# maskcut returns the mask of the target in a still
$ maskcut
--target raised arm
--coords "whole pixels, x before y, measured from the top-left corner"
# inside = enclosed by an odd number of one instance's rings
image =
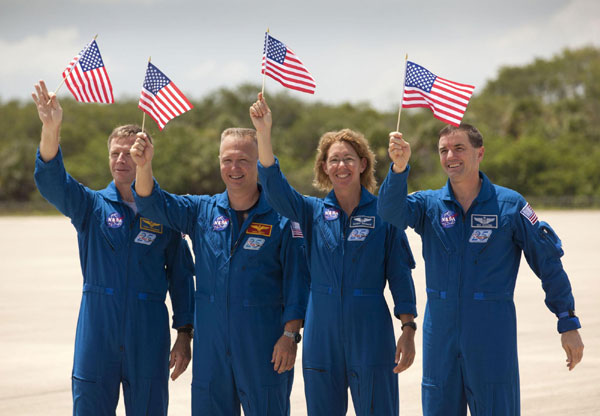
[[[31,94],[37,108],[39,117],[42,122],[42,130],[40,144],[40,155],[43,161],[47,162],[55,158],[58,152],[59,144],[59,136],[63,113],[57,97],[54,93],[48,92],[45,81],[41,80],[34,87],[36,91]]]
[[[259,179],[270,205],[282,215],[294,221],[299,222],[304,232],[312,218],[312,206],[310,201],[291,187],[281,172],[274,156],[271,143],[272,114],[263,96],[259,92],[258,99],[250,108],[250,115],[253,124],[257,131],[259,158]]]
[[[136,140],[130,151],[131,156],[137,166],[136,171],[136,175],[135,190],[138,196],[143,197],[149,196],[152,192],[154,186],[152,168],[152,161],[154,153],[154,148],[152,143],[146,134],[142,132],[136,134]]]
[[[275,163],[271,140],[272,117],[272,113],[263,96],[260,92],[257,100],[249,109],[251,120],[257,132],[259,155],[260,164],[265,167],[270,167]]]

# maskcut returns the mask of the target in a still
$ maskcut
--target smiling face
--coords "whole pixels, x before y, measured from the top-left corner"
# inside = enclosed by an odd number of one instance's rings
[[[322,164],[322,169],[329,178],[332,184],[334,189],[343,189],[349,187],[355,187],[360,189],[361,184],[361,180],[360,176],[367,166],[367,162],[365,158],[360,158],[352,146],[348,142],[342,141],[337,141],[330,146],[327,152],[327,156],[325,160]]]
[[[257,144],[250,138],[230,135],[223,138],[220,148],[220,169],[222,179],[228,190],[245,190],[256,189],[258,177],[257,163],[258,159],[258,151]]]
[[[447,174],[452,183],[456,183],[467,180],[473,180],[479,178],[479,166],[484,154],[484,147],[475,148],[471,143],[466,132],[457,130],[447,135],[440,137],[438,148],[441,166]]]
[[[109,165],[112,176],[117,186],[121,185],[128,186],[134,181],[136,174],[136,166],[130,155],[130,149],[135,141],[135,135],[113,137],[109,147]]]

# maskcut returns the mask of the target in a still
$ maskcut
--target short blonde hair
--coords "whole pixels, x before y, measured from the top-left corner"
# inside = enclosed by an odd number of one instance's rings
[[[319,190],[329,192],[332,188],[332,183],[330,179],[323,169],[323,165],[327,159],[329,149],[335,142],[345,142],[351,145],[356,152],[360,159],[365,158],[367,162],[367,166],[360,176],[361,183],[369,192],[374,193],[376,186],[376,180],[374,175],[376,162],[374,153],[370,148],[367,140],[361,133],[348,129],[342,129],[344,130],[328,132],[322,135],[319,142],[314,167],[314,173],[313,186]]]

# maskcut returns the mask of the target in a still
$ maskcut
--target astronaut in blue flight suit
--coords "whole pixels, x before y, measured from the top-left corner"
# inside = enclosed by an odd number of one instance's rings
[[[578,330],[580,323],[574,312],[574,302],[569,281],[560,259],[563,253],[560,241],[548,224],[539,220],[530,205],[515,191],[494,184],[478,169],[484,153],[483,139],[477,128],[463,123],[460,127],[448,126],[440,131],[438,148],[442,167],[449,177],[446,186],[438,190],[420,191],[407,196],[408,161],[410,157],[410,146],[397,131],[390,134],[389,154],[394,164],[380,190],[379,211],[381,217],[400,228],[411,227],[422,237],[428,299],[423,326],[423,360],[422,401],[424,415],[466,415],[467,404],[472,415],[520,415],[520,409],[516,333],[516,321],[513,293],[522,251],[530,266],[541,280],[546,295],[545,304],[558,317],[558,328],[570,371],[582,359],[583,345]]]
[[[74,180],[65,170],[59,145],[59,133],[62,121],[62,110],[55,95],[48,92],[42,80],[33,95],[43,125],[35,172],[35,181],[41,194],[71,220],[78,233],[79,252],[84,282],[76,334],[72,386],[74,415],[115,415],[121,382],[123,386],[125,407],[128,415],[167,415],[169,366],[175,367],[171,378],[176,379],[186,368],[191,358],[191,335],[193,320],[193,263],[190,251],[181,234],[137,214],[130,187],[135,177],[135,165],[129,156],[129,150],[140,127],[130,125],[116,128],[108,139],[110,169],[114,180],[103,191],[93,191]],[[164,301],[168,290],[173,308],[173,327],[180,330],[169,359],[170,340],[168,311]]]
[[[195,195],[178,196],[164,191],[153,181],[151,162],[153,154],[153,146],[141,134],[132,150],[132,156],[138,165],[134,196],[141,211],[150,218],[191,235],[196,262],[195,327],[192,392],[192,415],[239,416],[241,403],[246,416],[289,415],[294,363],[308,296],[308,273],[301,234],[294,231],[289,220],[280,216],[269,206],[257,180],[257,150],[255,130],[233,128],[223,131],[219,155],[221,174],[227,190],[215,196]]]
[[[315,181],[321,189],[331,191],[324,199],[303,196],[294,190],[285,179],[273,154],[270,139],[272,121],[271,112],[261,94],[249,111],[259,137],[259,177],[269,201],[280,213],[298,222],[307,242],[311,281],[304,334],[303,369],[308,415],[343,416],[347,410],[347,392],[349,387],[357,415],[398,415],[399,407],[397,374],[413,363],[416,307],[411,271],[414,261],[404,232],[382,221],[376,212],[376,197],[370,192],[374,187],[374,156],[364,136],[350,130],[325,133],[320,141],[315,168]],[[403,332],[396,347],[390,313],[383,293],[387,282],[395,302],[394,315],[403,321]]]

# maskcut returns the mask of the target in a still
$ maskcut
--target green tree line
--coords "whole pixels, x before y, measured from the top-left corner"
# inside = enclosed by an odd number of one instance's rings
[[[551,59],[538,59],[524,66],[503,67],[496,78],[476,90],[463,121],[474,125],[483,133],[486,150],[482,168],[494,183],[512,188],[544,206],[600,206],[600,48],[586,47],[575,50],[565,50]],[[177,193],[213,194],[224,190],[219,171],[218,154],[220,133],[226,128],[234,126],[251,127],[247,109],[255,99],[260,86],[246,84],[230,89],[220,89],[199,100],[192,100],[194,109],[170,122],[161,133],[150,118],[145,124],[155,141],[156,152],[154,166],[155,175],[165,189]],[[314,155],[319,138],[324,132],[347,127],[362,132],[368,139],[377,157],[376,174],[380,184],[390,167],[387,152],[388,133],[396,127],[396,112],[377,111],[368,104],[343,104],[305,103],[296,94],[284,92],[267,97],[274,114],[273,142],[284,172],[294,186],[304,194],[317,194],[312,185]],[[108,167],[107,136],[116,125],[141,122],[142,113],[137,107],[137,99],[123,100],[111,105],[85,104],[63,97],[61,102],[64,112],[61,141],[67,171],[91,189],[102,189],[111,179]],[[0,206],[44,206],[33,180],[34,163],[41,127],[33,102],[0,101]],[[410,188],[414,190],[441,187],[445,182],[437,154],[437,133],[444,126],[427,110],[403,110],[401,129],[412,148]]]

